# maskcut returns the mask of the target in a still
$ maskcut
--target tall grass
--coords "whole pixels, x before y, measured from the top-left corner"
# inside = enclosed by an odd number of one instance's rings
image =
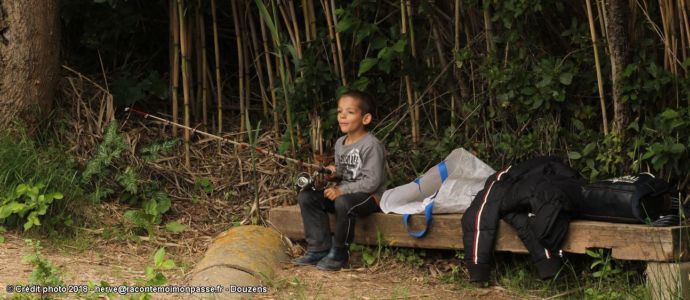
[[[24,183],[45,184],[45,192],[61,192],[66,197],[57,201],[49,209],[48,216],[62,216],[67,212],[73,212],[82,197],[83,192],[78,183],[78,174],[76,163],[64,154],[64,150],[54,146],[50,146],[37,143],[21,131],[0,131],[0,199],[14,192],[17,186]],[[11,226],[14,224],[6,224]]]

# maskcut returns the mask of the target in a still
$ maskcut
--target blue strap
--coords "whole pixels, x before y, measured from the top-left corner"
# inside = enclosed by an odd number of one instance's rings
[[[445,163],[445,161],[441,161],[438,166],[439,171],[441,179],[441,182],[443,182],[447,179],[448,175],[448,172],[447,167]]]
[[[422,193],[421,188],[421,178],[419,177],[415,179],[414,182],[415,183],[417,184],[418,188],[420,193]]]
[[[432,213],[433,209],[433,201],[427,205],[424,210],[425,216],[425,221],[426,225],[424,229],[419,231],[410,231],[409,224],[410,214],[403,214],[403,223],[409,235],[418,238],[424,237],[430,229],[431,227],[433,215]],[[447,165],[446,167],[445,161],[441,161],[438,165],[438,169],[440,174],[441,182],[443,182],[447,179],[448,175]],[[421,192],[421,177],[414,180]],[[430,198],[434,199],[438,193],[438,191]]]
[[[410,214],[403,214],[403,223],[409,235],[416,238],[420,238],[425,236],[430,229],[432,223],[432,219],[433,201],[425,207],[425,222],[426,224],[424,229],[419,231],[411,231],[409,227],[409,222]],[[435,193],[433,197],[437,196]]]

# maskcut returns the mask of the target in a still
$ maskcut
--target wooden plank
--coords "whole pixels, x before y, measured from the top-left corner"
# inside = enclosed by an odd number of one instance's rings
[[[601,248],[612,249],[612,258],[628,260],[659,261],[665,262],[688,260],[688,239],[690,235],[689,226],[657,227],[635,224],[622,224],[580,220],[571,222],[568,236],[563,246],[563,251],[583,254],[587,248]],[[461,214],[434,215],[432,228],[426,237],[419,239],[409,236],[402,223],[402,216],[398,215],[377,213],[359,220],[356,225],[355,243],[370,245],[377,245],[377,232],[380,232],[387,243],[394,246],[434,249],[463,249],[461,222]],[[304,239],[304,230],[298,206],[272,208],[269,213],[269,220],[275,228],[291,239]],[[501,220],[496,241],[496,250],[520,253],[527,252],[516,232],[510,225]],[[421,215],[413,215],[411,219],[411,230],[417,230],[423,228],[425,218]],[[331,219],[331,228],[334,228],[334,215]]]
[[[675,263],[649,262],[646,270],[647,284],[651,293],[651,298],[655,300],[668,299],[690,299],[690,262]]]

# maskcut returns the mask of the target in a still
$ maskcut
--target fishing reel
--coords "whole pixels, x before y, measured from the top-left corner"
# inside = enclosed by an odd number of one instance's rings
[[[318,184],[322,182],[317,179],[320,174],[331,174],[330,170],[322,167],[322,168],[316,171],[312,174],[305,172],[301,172],[298,176],[295,181],[295,186],[298,192],[306,190],[310,190],[314,191],[324,189]]]
[[[318,172],[314,172],[313,176],[306,172],[301,172],[298,176],[295,182],[295,186],[298,191],[299,192],[310,189],[312,190],[316,190],[315,185],[316,180],[314,179],[317,175],[318,177]]]

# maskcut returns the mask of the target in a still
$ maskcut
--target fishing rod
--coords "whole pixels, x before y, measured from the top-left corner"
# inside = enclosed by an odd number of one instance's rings
[[[125,107],[125,112],[131,112],[146,119],[150,118],[162,122],[167,125],[171,125],[191,131],[191,134],[197,133],[202,135],[238,146],[243,149],[252,148],[258,153],[291,162],[296,164],[299,166],[306,166],[318,169],[314,173],[332,174],[331,170],[326,168],[322,165],[315,164],[306,162],[279,154],[259,147],[253,146],[247,143],[235,141],[181,124],[129,107]],[[302,173],[296,181],[296,185],[301,189],[312,187],[314,183],[312,176],[307,173]]]

